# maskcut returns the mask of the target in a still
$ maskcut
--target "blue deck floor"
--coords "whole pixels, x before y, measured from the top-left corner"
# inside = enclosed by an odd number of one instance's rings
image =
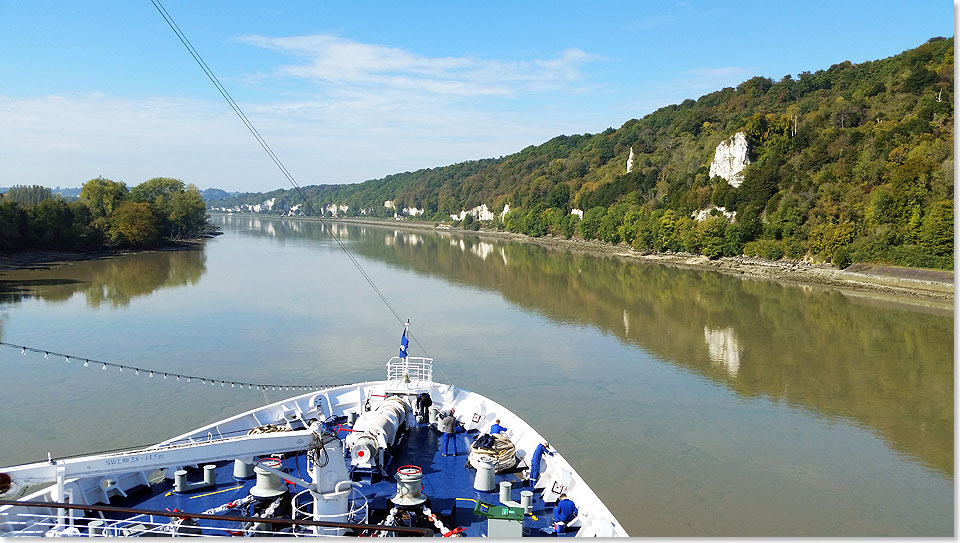
[[[444,457],[439,449],[441,434],[423,424],[410,429],[402,441],[398,452],[388,468],[388,477],[373,484],[365,484],[361,490],[367,497],[371,508],[369,523],[376,523],[383,519],[392,505],[389,500],[396,492],[395,472],[399,466],[412,465],[420,467],[423,473],[423,492],[430,498],[429,505],[448,529],[463,527],[465,536],[487,535],[487,520],[473,513],[475,500],[499,506],[499,483],[504,480],[513,482],[511,500],[520,502],[520,493],[524,488],[518,472],[497,475],[495,491],[479,492],[473,488],[476,471],[465,466],[470,444],[476,434],[457,434],[458,455]],[[202,489],[194,493],[176,494],[171,479],[131,493],[127,498],[114,497],[110,505],[161,511],[177,509],[187,512],[196,513],[248,496],[255,479],[234,479],[232,461],[217,465],[215,486]],[[552,522],[552,504],[543,504],[538,492],[534,491],[533,514],[525,516],[523,523],[523,536],[544,536]],[[283,458],[283,470],[304,480],[309,480],[305,455]],[[191,481],[202,480],[202,472],[191,469],[188,476]],[[221,524],[232,529],[237,530],[241,526],[239,522]],[[290,485],[291,495],[304,490]]]

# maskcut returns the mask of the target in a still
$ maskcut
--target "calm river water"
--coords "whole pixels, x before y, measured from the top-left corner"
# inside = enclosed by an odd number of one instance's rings
[[[336,225],[339,234],[401,316],[412,320],[411,354],[435,357],[442,376],[511,407],[558,447],[634,536],[953,536],[954,519],[953,309],[903,305],[839,292],[598,257],[456,234],[394,230],[386,227]],[[0,340],[117,363],[245,381],[340,383],[383,378],[383,363],[396,352],[402,328],[332,240],[314,222],[215,215],[225,233],[197,250],[146,253],[26,272],[0,272]],[[265,402],[262,392],[152,378],[1,348],[4,408],[0,412],[0,464],[152,443]]]

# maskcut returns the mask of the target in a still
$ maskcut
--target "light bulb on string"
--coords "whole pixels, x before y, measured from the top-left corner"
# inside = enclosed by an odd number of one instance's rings
[[[221,381],[221,387],[225,386],[225,385],[224,381]]]
[[[44,357],[44,359],[49,359],[49,352],[45,352]]]
[[[179,375],[178,376],[177,374],[176,379],[178,382],[181,380],[181,376]]]
[[[20,354],[25,355],[26,351],[25,347],[23,347]]]
[[[168,378],[167,373],[164,373],[163,378],[164,379],[166,380]]]
[[[120,366],[119,369],[122,374],[124,371],[124,367],[122,366]]]
[[[149,376],[151,378],[153,378],[154,377],[154,373],[151,369]]]
[[[89,360],[87,359],[86,358],[83,366],[86,367],[90,366],[89,365]]]
[[[68,356],[65,357],[66,363],[70,363],[70,357]]]
[[[232,382],[231,384],[231,388],[235,388],[236,384]]]
[[[189,377],[188,375],[187,380],[188,383],[192,381],[192,377]]]
[[[104,370],[104,372],[107,368],[107,364],[105,362],[102,367],[102,370]]]
[[[140,371],[139,368],[137,368],[135,373],[138,377],[140,375]]]

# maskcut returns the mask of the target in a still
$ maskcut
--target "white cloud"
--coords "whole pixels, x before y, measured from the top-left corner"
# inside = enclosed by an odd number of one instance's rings
[[[575,48],[567,49],[554,58],[544,60],[506,61],[483,59],[472,57],[427,57],[399,48],[359,42],[331,35],[311,35],[292,37],[245,36],[239,39],[244,43],[304,59],[304,63],[284,65],[277,70],[276,75],[306,79],[333,86],[322,90],[361,92],[377,89],[382,92],[401,91],[421,91],[437,96],[464,97],[487,96],[516,96],[528,92],[564,89],[582,79],[581,65],[601,58]]]

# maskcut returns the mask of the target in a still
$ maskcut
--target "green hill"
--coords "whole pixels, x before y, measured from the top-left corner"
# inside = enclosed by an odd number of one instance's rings
[[[398,174],[357,184],[310,186],[304,190],[314,208],[322,211],[332,204],[349,206],[348,215],[390,216],[406,207],[425,211],[418,219],[450,222],[450,215],[485,204],[497,217],[488,225],[536,236],[551,234],[631,244],[637,250],[694,252],[711,256],[748,254],[772,259],[813,257],[844,267],[851,262],[864,261],[953,269],[953,39],[934,38],[919,47],[885,59],[857,64],[842,62],[827,69],[774,80],[757,76],[738,85],[661,109],[598,134],[560,136],[508,156]],[[740,131],[749,140],[749,163],[738,188],[709,173],[717,145]],[[274,199],[271,213],[288,212],[302,201],[291,189],[207,201],[211,207],[232,207]],[[712,215],[699,222],[691,217],[699,210],[712,210]],[[634,157],[630,174],[626,168],[631,149]],[[583,218],[570,214],[573,209],[583,210]],[[394,201],[394,208],[383,207],[385,201]],[[463,225],[476,228],[470,217]],[[510,211],[499,219],[506,204]]]

